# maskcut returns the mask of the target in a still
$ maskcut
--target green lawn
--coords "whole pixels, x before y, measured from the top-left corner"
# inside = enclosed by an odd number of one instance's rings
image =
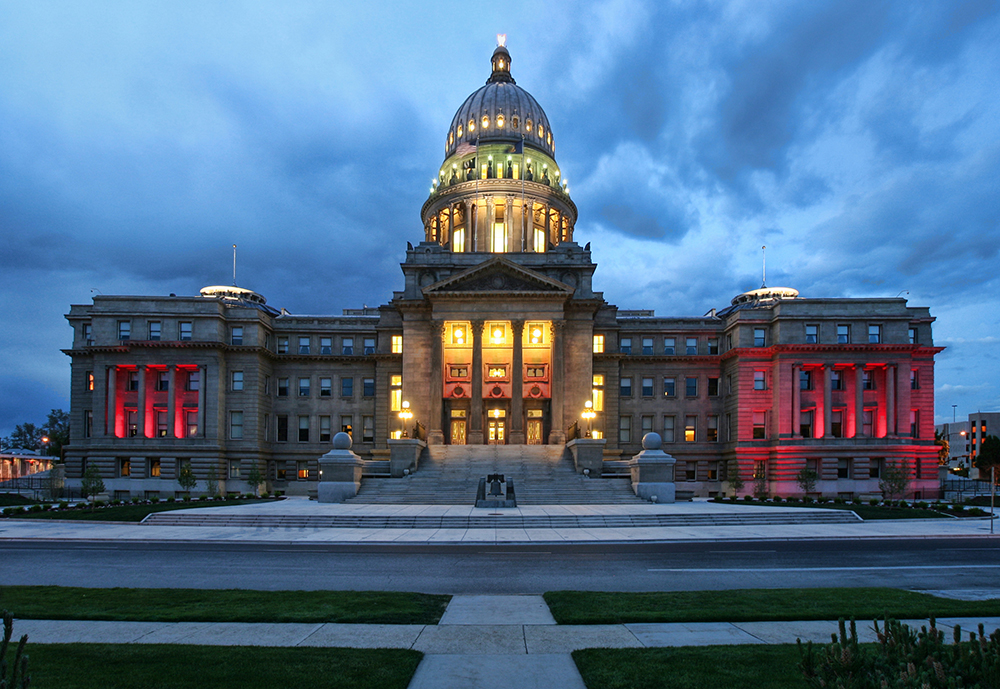
[[[824,503],[781,502],[781,503],[739,500],[731,501],[727,499],[719,503],[730,505],[751,505],[755,506],[824,509],[832,509],[853,511],[864,520],[897,519],[921,519],[954,518],[950,514],[930,509],[921,509],[909,507],[891,507],[878,505],[874,506],[866,504],[840,504],[828,502]]]
[[[32,689],[203,689],[267,689],[282,688],[335,689],[406,689],[423,654],[412,650],[287,647],[232,647],[177,645],[56,644],[50,645],[33,644],[29,641],[27,648]]]
[[[273,622],[312,622],[410,624],[437,624],[451,596],[414,593],[338,591],[277,591],[119,588],[101,589],[47,586],[2,586],[0,590],[0,609],[10,610],[16,618],[132,621]]]
[[[274,499],[239,499],[237,500],[203,501],[194,500],[190,502],[161,502],[150,504],[133,504],[110,506],[91,509],[71,509],[50,511],[17,513],[16,518],[107,521],[139,522],[148,515],[152,513],[185,509],[253,504],[274,501]]]
[[[0,493],[0,507],[13,506],[18,506],[35,504],[35,501],[23,495],[12,493]]]
[[[768,589],[634,593],[567,591],[546,592],[544,597],[558,624],[613,624],[637,622],[756,621],[783,620],[835,620],[841,618],[872,619],[885,615],[897,619],[955,616],[1000,616],[1000,600],[978,601],[962,601],[939,598],[926,594],[887,588],[817,588],[813,589]]]
[[[574,651],[572,655],[588,689],[700,689],[713,688],[736,689],[801,689],[808,686],[798,668],[799,654],[795,645],[765,645],[627,649],[587,649]]]

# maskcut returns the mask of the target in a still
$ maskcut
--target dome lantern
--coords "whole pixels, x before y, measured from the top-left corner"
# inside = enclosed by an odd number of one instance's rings
[[[492,69],[492,73],[486,84],[494,83],[507,82],[512,84],[516,83],[510,73],[510,69],[511,57],[505,46],[506,38],[506,34],[498,34],[497,39],[498,45],[491,58]]]

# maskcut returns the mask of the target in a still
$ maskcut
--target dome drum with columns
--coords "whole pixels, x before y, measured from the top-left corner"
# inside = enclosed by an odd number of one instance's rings
[[[510,55],[501,36],[491,58],[492,72],[486,84],[469,96],[456,113],[447,136],[446,155],[421,212],[426,241],[438,243],[452,252],[541,253],[572,239],[577,210],[569,195],[568,186],[555,159],[553,137],[547,116],[532,96],[516,84],[510,73]]]

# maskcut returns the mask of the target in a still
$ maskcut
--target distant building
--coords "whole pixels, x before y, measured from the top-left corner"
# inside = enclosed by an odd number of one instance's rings
[[[333,315],[293,315],[270,307],[259,293],[234,287],[208,287],[196,296],[95,296],[91,304],[71,306],[72,440],[66,451],[69,479],[79,479],[87,465],[98,466],[110,491],[122,494],[175,494],[180,468],[189,463],[202,482],[213,468],[228,490],[242,490],[251,465],[265,472],[270,490],[304,493],[317,481],[317,460],[341,429],[353,435],[355,451],[374,462],[387,458],[386,440],[403,432],[399,413],[405,400],[415,415],[410,427],[433,447],[443,444],[559,444],[586,432],[606,440],[606,460],[627,458],[640,450],[642,435],[656,430],[677,462],[677,486],[708,497],[722,491],[737,470],[747,486],[780,495],[799,494],[796,476],[805,467],[816,469],[820,493],[851,496],[878,493],[879,476],[894,462],[910,471],[912,494],[928,498],[937,494],[937,451],[934,442],[934,373],[933,318],[926,307],[910,307],[904,299],[831,299],[802,297],[793,289],[764,287],[737,296],[728,307],[701,317],[658,317],[651,311],[621,311],[594,289],[591,250],[573,241],[578,212],[555,159],[555,137],[542,107],[510,76],[510,55],[503,45],[493,53],[490,79],[460,106],[445,137],[445,157],[421,214],[424,240],[406,251],[402,287],[387,304]],[[588,401],[597,415],[590,425],[579,420]]]

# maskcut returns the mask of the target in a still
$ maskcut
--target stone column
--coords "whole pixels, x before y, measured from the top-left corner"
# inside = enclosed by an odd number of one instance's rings
[[[199,366],[197,369],[198,373],[199,385],[197,401],[197,418],[198,428],[197,437],[205,437],[206,433],[205,429],[206,407],[205,399],[207,384],[207,366]]]
[[[137,437],[148,437],[146,430],[146,394],[147,386],[146,382],[147,374],[147,369],[145,365],[140,365],[137,367],[138,381],[137,406]]]
[[[792,437],[797,438],[801,437],[800,433],[801,429],[801,387],[800,378],[801,364],[797,363],[792,365],[791,369],[792,383]]]
[[[566,440],[566,421],[564,415],[564,355],[565,321],[553,321],[551,329],[552,365],[551,399],[552,425],[549,436],[549,444],[563,444]]]
[[[469,424],[467,434],[467,442],[471,445],[480,445],[484,443],[483,420],[483,334],[484,320],[475,320],[471,322],[473,351],[472,356],[472,377],[470,413]]]
[[[430,325],[431,335],[431,369],[429,409],[429,417],[427,421],[428,435],[427,440],[430,445],[444,444],[443,419],[443,347],[444,325],[443,321],[432,321]]]
[[[855,394],[854,401],[855,423],[855,437],[863,437],[864,412],[863,389],[864,365],[860,364],[855,364]]]
[[[824,378],[823,403],[823,437],[828,438],[832,437],[831,433],[832,417],[832,376],[833,368],[832,364],[823,364]]]
[[[524,428],[523,411],[523,339],[524,320],[513,320],[511,324],[513,342],[511,404],[511,413],[509,439],[510,444],[524,444],[526,440]]]
[[[475,206],[472,201],[465,201],[466,212],[465,214],[464,233],[465,251],[471,251],[473,246],[473,234]]]
[[[513,196],[507,195],[505,203],[505,220],[504,220],[506,239],[505,248],[507,252],[514,252],[519,243],[515,237],[515,224],[513,221]]]
[[[115,437],[117,430],[116,426],[117,420],[117,366],[109,366],[107,369],[107,399],[105,413],[105,435]]]
[[[176,366],[172,364],[167,369],[168,373],[167,406],[167,438],[173,439],[177,438],[176,425]]]
[[[895,436],[897,433],[896,404],[896,365],[889,365],[886,369],[886,436]]]

